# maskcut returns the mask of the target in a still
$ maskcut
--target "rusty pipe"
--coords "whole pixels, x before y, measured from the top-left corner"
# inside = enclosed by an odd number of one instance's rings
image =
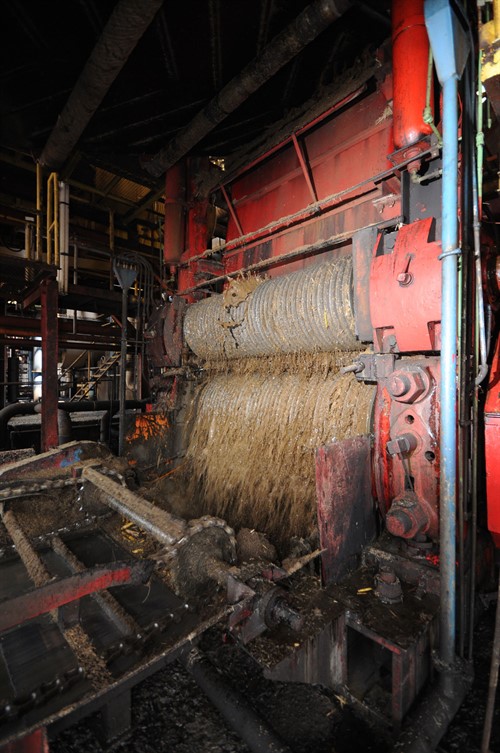
[[[58,409],[57,415],[58,431],[58,444],[60,445],[65,444],[73,440],[72,431],[72,425],[70,413],[64,410]]]
[[[162,149],[150,159],[143,162],[143,168],[151,175],[158,178],[184,156],[222,121],[234,111],[334,21],[342,16],[353,4],[348,0],[315,0],[298,15],[295,20],[271,41],[259,56],[255,58],[236,76]]]
[[[10,449],[8,439],[9,439],[8,424],[11,418],[20,415],[26,415],[35,413],[35,407],[36,403],[31,402],[29,403],[14,403],[7,406],[0,410],[0,450]]]
[[[242,694],[228,684],[224,679],[222,675],[206,656],[198,648],[193,648],[189,653],[184,655],[181,660],[185,668],[228,723],[246,744],[253,753],[291,753],[290,749],[252,708]]]
[[[423,0],[392,0],[393,84],[393,120],[394,142],[396,148],[410,147],[418,142],[422,137],[431,133],[433,129],[423,121],[423,115],[426,104],[427,84],[429,61],[429,41],[425,25]],[[418,167],[418,159],[408,167],[410,171]],[[420,149],[415,147],[415,157],[419,155]],[[431,90],[431,107],[432,105],[432,88]],[[408,157],[412,154],[408,151]]]
[[[38,160],[40,164],[54,170],[59,170],[67,160],[83,132],[142,36],[152,21],[164,0],[121,0],[114,9],[79,78],[58,118]]]

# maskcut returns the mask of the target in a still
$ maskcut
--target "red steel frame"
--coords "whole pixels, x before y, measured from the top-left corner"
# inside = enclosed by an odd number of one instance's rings
[[[496,347],[490,373],[487,397],[485,407],[485,441],[487,509],[488,527],[496,547],[500,547],[500,413],[500,339]]]
[[[58,399],[58,376],[57,372],[58,354],[58,286],[56,280],[48,278],[42,281],[40,290],[41,296],[42,378],[42,387],[41,438],[42,452],[58,446],[58,423],[57,419]]]
[[[363,97],[366,88],[360,88],[242,170],[239,175],[220,187],[229,212],[229,221],[222,265],[208,258],[208,200],[196,196],[196,165],[190,165],[188,184],[185,252],[180,257],[177,288],[190,302],[197,299],[196,291],[203,288],[208,280],[223,281],[225,276],[258,264],[270,269],[270,275],[283,273],[284,267],[265,263],[274,259],[286,262],[286,272],[310,262],[312,254],[343,245],[348,253],[350,238],[361,227],[380,225],[401,218],[399,180],[393,178],[394,167],[387,156],[394,150],[390,104],[392,88],[389,75],[376,91]],[[356,99],[356,119],[346,105]],[[284,256],[292,253],[294,264]],[[167,184],[172,193],[172,177]]]
[[[370,278],[370,297],[371,319],[374,331],[375,350],[387,352],[394,347],[394,337],[399,352],[421,352],[438,351],[440,347],[441,293],[441,263],[438,258],[441,251],[440,245],[432,240],[433,218],[427,218],[403,227],[399,230],[393,253],[378,255],[378,244],[375,249]]]

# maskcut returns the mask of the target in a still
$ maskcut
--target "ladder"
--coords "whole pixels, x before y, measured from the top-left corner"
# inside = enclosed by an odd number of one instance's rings
[[[87,397],[90,391],[120,359],[120,352],[112,354],[106,358],[103,359],[95,371],[93,372],[88,381],[82,384],[71,398],[70,401],[78,401]]]

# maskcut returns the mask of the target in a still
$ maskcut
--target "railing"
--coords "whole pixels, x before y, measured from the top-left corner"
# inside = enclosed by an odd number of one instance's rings
[[[60,260],[59,235],[59,186],[57,173],[53,172],[49,176],[47,183],[47,264],[52,265],[59,266]]]
[[[103,378],[114,365],[116,365],[120,358],[120,353],[113,353],[102,361],[100,365],[95,369],[86,382],[79,387],[79,388],[71,398],[71,401],[77,401],[87,397],[91,389],[93,389]]]

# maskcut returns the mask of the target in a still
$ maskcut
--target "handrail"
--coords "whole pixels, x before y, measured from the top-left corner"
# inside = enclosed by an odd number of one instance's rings
[[[36,255],[35,257],[37,262],[42,261],[42,168],[39,162],[36,165]]]
[[[47,232],[46,236],[47,240],[47,264],[52,265],[59,266],[60,257],[59,238],[59,191],[58,176],[56,172],[52,172],[47,181]]]

